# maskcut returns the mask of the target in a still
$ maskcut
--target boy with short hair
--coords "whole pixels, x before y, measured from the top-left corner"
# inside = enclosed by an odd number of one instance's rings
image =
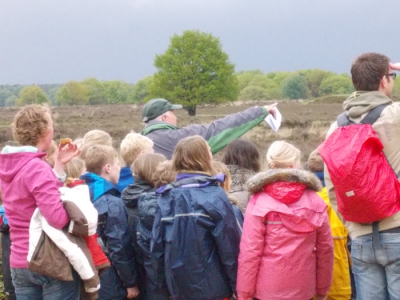
[[[125,166],[121,169],[119,182],[116,186],[121,193],[126,187],[134,182],[133,176],[130,168],[137,157],[144,153],[153,153],[153,142],[149,138],[142,135],[134,132],[130,132],[122,141],[120,145],[120,153],[125,164]]]
[[[132,235],[128,227],[127,211],[123,202],[119,197],[120,193],[115,186],[119,179],[120,171],[120,166],[117,151],[110,146],[100,145],[95,145],[88,149],[85,159],[87,172],[80,178],[85,180],[89,187],[91,199],[99,214],[99,218],[97,232],[99,236],[99,241],[108,257],[112,266],[100,275],[101,287],[99,291],[99,295],[101,299],[118,299],[133,298],[138,296],[136,264],[131,240]]]

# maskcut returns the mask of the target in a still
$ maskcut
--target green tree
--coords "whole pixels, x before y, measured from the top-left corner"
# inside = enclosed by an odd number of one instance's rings
[[[293,76],[293,73],[291,72],[274,72],[266,74],[267,77],[272,79],[276,84],[278,87],[282,87],[283,81],[287,79],[288,77]]]
[[[105,89],[103,85],[100,81],[95,78],[90,78],[83,80],[81,83],[87,88],[88,92],[89,104],[92,105],[105,104],[107,103]]]
[[[268,99],[268,95],[266,89],[260,86],[250,85],[249,85],[242,90],[239,95],[239,99],[244,100],[263,100]]]
[[[352,92],[353,91],[353,87],[351,79],[347,74],[343,74],[339,75],[333,75],[324,79],[321,83],[320,88],[320,95],[324,95],[347,94]]]
[[[157,55],[154,64],[157,70],[150,88],[148,99],[155,97],[160,97],[169,99],[176,103],[182,104],[188,111],[189,115],[196,115],[196,105],[200,103],[218,103],[231,100],[236,100],[239,92],[237,78],[234,73],[234,65],[228,61],[228,56],[222,49],[219,39],[210,34],[197,31],[185,31],[181,36],[175,35],[171,38],[169,47],[164,54]]]
[[[319,97],[320,95],[320,86],[323,80],[328,77],[333,75],[334,73],[331,72],[318,69],[315,69],[311,70],[307,70],[304,72],[308,88],[310,90],[312,98],[313,97]]]
[[[282,91],[282,95],[284,98],[295,99],[302,99],[306,98],[308,90],[305,77],[300,75],[294,75],[285,79],[282,83],[281,89]]]
[[[6,106],[6,101],[10,96],[15,95],[10,91],[5,89],[1,89],[0,92],[0,107],[2,107]]]
[[[39,86],[35,85],[31,86],[28,86],[23,88],[19,93],[19,97],[16,102],[15,104],[18,106],[23,106],[29,104],[35,104],[50,103],[49,99],[47,95]]]
[[[128,97],[128,102],[131,103],[143,103],[146,98],[149,94],[149,92],[150,86],[153,80],[153,76],[148,76],[138,81],[134,86],[131,93]]]
[[[71,80],[63,85],[59,90],[56,95],[56,100],[59,105],[84,105],[88,104],[89,100],[89,95],[88,97],[89,92],[86,86],[79,82]]]
[[[251,70],[249,71],[243,71],[236,73],[236,76],[238,80],[239,86],[239,90],[241,91],[248,86],[250,82],[255,76],[259,75],[263,75],[263,73],[259,70]]]
[[[115,80],[113,81],[104,81],[103,84],[106,99],[108,104],[126,103],[128,99],[128,97],[132,90],[132,85],[123,81]]]
[[[10,97],[6,99],[5,104],[6,107],[12,107],[16,106],[16,102],[18,98],[17,96],[13,95],[10,96]]]

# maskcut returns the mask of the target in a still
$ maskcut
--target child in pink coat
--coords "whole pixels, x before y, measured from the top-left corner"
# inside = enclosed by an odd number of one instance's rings
[[[333,242],[328,217],[326,213],[327,206],[317,193],[321,188],[321,184],[319,180],[313,173],[300,169],[300,151],[294,146],[283,141],[273,142],[267,153],[267,161],[270,169],[254,176],[248,182],[248,188],[252,196],[246,210],[240,249],[237,285],[238,300],[250,300],[254,298],[265,300],[283,299],[300,300],[312,299],[315,295],[317,299],[325,299],[331,285],[333,268]]]

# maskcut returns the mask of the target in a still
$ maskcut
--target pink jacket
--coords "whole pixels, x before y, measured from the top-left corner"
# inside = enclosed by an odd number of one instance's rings
[[[310,299],[315,295],[327,295],[332,281],[333,263],[333,243],[328,216],[326,212],[327,206],[321,198],[314,192],[321,189],[321,183],[315,175],[307,171],[291,169],[276,169],[260,173],[250,179],[248,183],[249,191],[254,194],[250,200],[246,211],[240,248],[237,288],[239,300],[249,300],[254,297],[263,300],[283,299],[300,300]]]
[[[29,244],[29,228],[32,215],[36,208],[39,208],[43,216],[51,226],[60,229],[68,223],[69,219],[67,214],[62,205],[58,188],[60,184],[50,166],[42,160],[46,153],[28,152],[20,152],[23,151],[33,151],[37,148],[31,147],[16,147],[5,147],[0,155],[0,181],[4,207],[9,221],[11,238],[12,244],[11,249],[10,266],[13,268],[27,268],[28,264],[27,259]]]

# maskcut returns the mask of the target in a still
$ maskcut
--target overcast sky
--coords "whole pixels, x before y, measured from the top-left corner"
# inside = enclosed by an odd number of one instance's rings
[[[170,36],[192,29],[209,32],[220,39],[224,51],[229,54],[230,61],[236,65],[236,71],[258,69],[266,73],[274,71],[293,71],[301,69],[318,68],[348,74],[351,63],[356,56],[364,52],[374,51],[386,54],[394,61],[400,61],[400,32],[399,28],[400,0],[182,0],[0,0],[0,84],[64,83],[72,79],[79,81],[89,77],[94,77],[100,80],[122,80],[133,83],[155,72],[153,64],[155,55],[162,53],[168,48]]]

